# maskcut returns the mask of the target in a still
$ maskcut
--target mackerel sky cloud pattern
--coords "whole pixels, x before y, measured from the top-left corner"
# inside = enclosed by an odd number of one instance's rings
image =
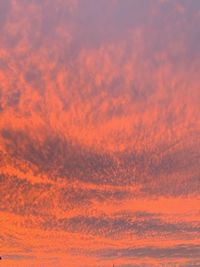
[[[200,266],[200,97],[200,52],[199,48],[200,28],[200,0],[194,0],[103,0],[99,1],[95,0],[0,0],[0,230],[0,250],[3,267],[37,267],[41,266],[76,267],[105,267],[114,265],[118,267],[166,266],[193,267]]]

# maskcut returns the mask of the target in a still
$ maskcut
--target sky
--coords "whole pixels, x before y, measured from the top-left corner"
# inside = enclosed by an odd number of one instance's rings
[[[28,0],[0,0],[0,245],[1,267],[113,267],[177,267],[200,267],[200,75],[200,0]]]

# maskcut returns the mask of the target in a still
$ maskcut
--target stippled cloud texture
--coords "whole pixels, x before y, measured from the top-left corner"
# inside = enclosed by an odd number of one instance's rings
[[[20,266],[97,267],[118,266],[122,267],[163,266],[176,266],[183,267],[200,265],[200,129],[200,80],[199,76],[200,66],[199,40],[200,36],[200,2],[196,0],[123,0],[42,0],[0,0],[0,7],[0,230],[0,249],[5,266]]]

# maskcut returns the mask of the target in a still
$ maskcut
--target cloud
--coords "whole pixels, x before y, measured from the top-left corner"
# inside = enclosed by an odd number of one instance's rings
[[[134,1],[104,0],[100,1],[84,0],[51,0],[7,1],[1,0],[0,7],[0,176],[1,190],[0,197],[3,228],[7,229],[14,225],[13,239],[20,236],[17,244],[22,248],[21,255],[25,255],[23,247],[34,248],[34,256],[38,251],[33,244],[43,243],[38,237],[43,236],[48,248],[52,242],[52,252],[55,243],[50,237],[53,232],[62,236],[59,242],[62,244],[71,239],[72,247],[89,247],[94,246],[94,250],[102,249],[103,257],[137,257],[141,260],[143,255],[154,258],[181,258],[197,258],[199,248],[194,246],[198,240],[199,227],[197,210],[199,194],[199,128],[199,33],[199,15],[200,5],[198,1]],[[65,262],[70,262],[70,267],[77,267],[83,259],[66,258],[63,247],[57,247],[59,257]],[[11,242],[12,236],[3,234],[3,243],[8,255],[16,255],[11,250],[15,245]],[[166,248],[154,246],[157,237],[165,242]],[[99,262],[95,262],[90,258],[85,266],[98,266]],[[27,231],[35,241],[30,244]],[[139,248],[132,248],[132,242],[139,244]],[[113,247],[107,252],[103,250],[109,245]],[[180,245],[183,241],[195,244]],[[119,250],[114,250],[117,239]],[[130,249],[122,247],[128,242]],[[118,266],[125,264],[118,259]],[[147,247],[142,247],[144,242],[149,243]],[[132,265],[141,266],[138,261]]]
[[[108,258],[154,258],[165,259],[163,258],[170,259],[188,259],[192,258],[193,259],[197,259],[199,258],[200,248],[198,245],[180,245],[166,248],[154,247],[129,248],[125,249],[106,249],[95,253],[99,256],[97,257]]]
[[[52,205],[51,197],[47,193],[52,187],[52,185],[44,184],[36,183],[38,184],[32,184],[24,179],[19,179],[16,177],[12,177],[0,175],[1,193],[1,201],[0,199],[1,206],[0,210],[2,211],[11,212],[15,214],[26,215],[39,215],[44,214],[42,215],[48,214],[48,210]],[[53,192],[51,189],[52,194],[53,196]]]
[[[121,238],[128,235],[135,236],[158,236],[163,237],[168,235],[175,236],[179,236],[179,238],[183,238],[185,236],[189,236],[194,234],[198,235],[199,231],[199,226],[198,222],[185,222],[180,220],[177,222],[168,222],[161,218],[154,216],[148,215],[148,220],[146,217],[147,215],[141,215],[141,212],[138,218],[138,213],[131,215],[133,216],[124,214],[124,215],[107,216],[102,214],[101,216],[85,216],[81,215],[68,218],[62,218],[56,219],[55,217],[49,218],[42,224],[45,229],[57,229],[71,232],[76,233],[81,233],[96,236],[105,236],[115,238]]]
[[[20,260],[29,259],[30,260],[35,259],[35,257],[30,255],[17,255],[11,254],[13,255],[4,255],[3,258],[5,260],[9,259],[10,260]]]
[[[11,4],[11,1],[9,0],[7,1],[3,0],[2,2],[1,0],[0,7],[0,29],[2,29],[6,23],[6,22],[8,18],[9,13]]]
[[[56,180],[60,178],[70,181],[80,181],[88,183],[93,183],[97,185],[105,184],[114,186],[133,185],[141,185],[141,191],[139,195],[147,194],[150,195],[179,195],[198,194],[199,174],[199,161],[198,156],[199,152],[197,147],[193,144],[186,148],[178,149],[173,147],[158,151],[152,156],[150,151],[144,152],[126,152],[118,153],[102,152],[74,142],[63,137],[58,136],[54,133],[45,134],[45,132],[41,134],[40,140],[23,131],[16,131],[2,128],[1,133],[4,149],[7,155],[11,158],[11,162],[16,161],[23,162],[23,164],[28,164],[33,167],[35,173],[40,173],[47,176],[52,180]],[[163,177],[162,181],[159,177]]]

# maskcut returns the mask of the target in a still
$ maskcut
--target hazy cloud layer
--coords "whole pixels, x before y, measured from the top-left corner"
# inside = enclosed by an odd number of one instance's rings
[[[200,164],[200,122],[199,103],[200,95],[199,84],[200,57],[199,50],[200,22],[200,2],[196,0],[142,0],[138,1],[102,0],[67,0],[1,0],[0,5],[0,216],[0,249],[7,266],[38,266],[79,267],[110,266],[114,263],[120,267],[149,266],[198,266],[200,258],[199,244]]]

